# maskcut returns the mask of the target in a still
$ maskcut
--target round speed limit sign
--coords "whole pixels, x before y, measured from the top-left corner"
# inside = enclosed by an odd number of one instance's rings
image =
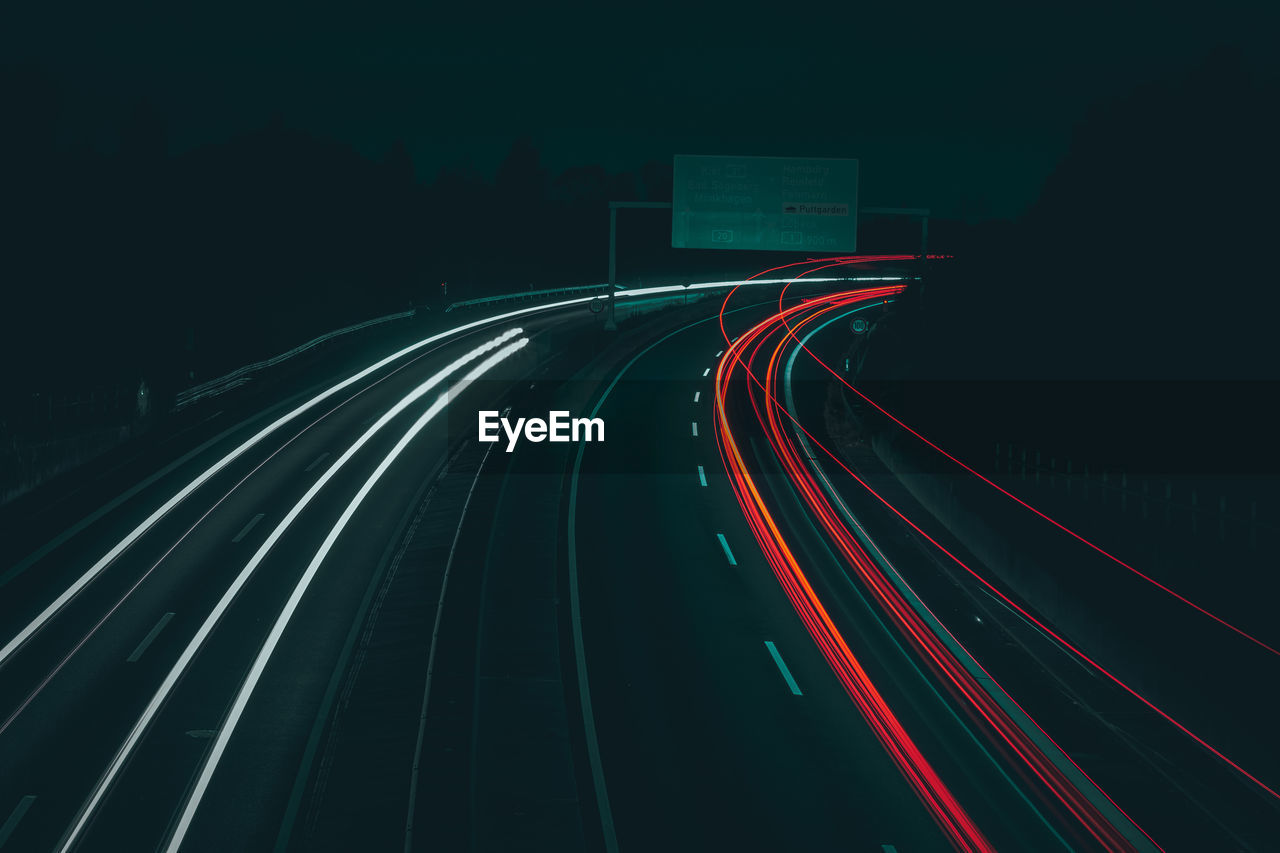
[[[861,317],[851,319],[850,326],[851,331],[856,334],[862,334],[867,332],[868,328],[868,323],[866,319]]]

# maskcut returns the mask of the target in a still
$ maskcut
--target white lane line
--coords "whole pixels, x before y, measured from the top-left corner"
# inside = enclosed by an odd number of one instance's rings
[[[166,612],[152,629],[143,639],[133,651],[126,660],[126,662],[133,663],[138,661],[150,645],[174,616],[174,612]]]
[[[368,645],[368,617],[381,609],[407,550],[412,543],[427,512],[436,505],[436,488],[470,444],[464,441],[452,454],[446,455],[435,476],[430,482],[422,482],[414,496],[406,505],[406,509],[379,563],[379,568],[371,578],[337,658],[323,698],[316,710],[314,723],[302,756],[298,763],[290,796],[281,819],[273,850],[280,853],[293,849],[291,838],[296,827],[298,814],[316,756],[321,746],[321,735],[340,692],[345,695],[350,692],[355,674],[347,667],[354,654],[363,656],[363,649],[358,652],[356,646],[359,640],[362,647]],[[506,417],[511,409],[507,407],[500,416]],[[391,545],[399,542],[393,552]]]
[[[204,764],[166,848],[167,853],[176,853],[180,848],[231,737],[266,667],[300,602],[336,540],[375,485],[408,445],[436,415],[446,409],[450,400],[462,394],[466,388],[493,367],[528,344],[528,338],[522,338],[501,348],[475,366],[426,409],[369,476],[343,512],[316,552],[280,613],[239,690]],[[387,421],[402,408],[398,406],[388,412]],[[348,451],[341,461],[346,461],[354,451]]]
[[[36,795],[26,795],[19,802],[5,822],[0,828],[0,848],[3,848],[23,817],[36,799]]]
[[[0,665],[6,660],[112,562],[173,509],[202,485],[267,436],[325,400],[400,358],[432,344],[480,327],[497,324],[516,317],[536,312],[546,312],[560,308],[586,303],[596,297],[586,296],[512,311],[463,324],[427,337],[381,359],[275,420],[245,441],[189,483],[152,513],[87,570],[24,628],[0,649]],[[5,582],[48,552],[45,547],[2,575]],[[652,289],[638,289],[630,293],[648,292]]]
[[[724,350],[720,350],[722,351],[717,352],[715,357],[718,359],[719,358],[723,355]]]
[[[304,470],[309,473],[325,459],[329,456],[329,452],[325,452],[321,454],[311,463]]]
[[[693,438],[698,436],[698,426],[696,421],[691,423],[692,433]]]
[[[265,515],[262,513],[258,513],[246,524],[232,540],[233,543],[239,543]]]
[[[427,337],[385,357],[275,420],[241,444],[197,477],[157,509],[84,573],[24,628],[0,649],[0,665],[6,660],[112,562],[188,496],[229,464],[267,436],[328,398],[402,357],[435,343],[484,326],[493,325],[525,315],[589,303],[596,296],[584,296],[515,310],[465,323]],[[93,515],[86,518],[0,575],[0,585],[5,584],[106,512],[159,478],[154,475]],[[243,423],[210,440],[160,472],[158,476],[163,476],[238,429]],[[660,286],[623,291],[622,295],[633,296],[684,290],[685,286]],[[751,282],[705,283],[692,288],[718,287],[741,284],[760,285],[786,283],[784,279],[758,279]],[[868,277],[837,277],[805,280],[810,281],[849,281],[872,280]],[[898,281],[900,277],[877,277],[873,280]]]
[[[693,400],[696,404],[700,401],[700,391],[696,391]]]
[[[522,331],[516,327],[459,358],[428,379],[403,398],[360,436],[316,481],[275,528],[228,587],[173,666],[137,720],[56,848],[62,853],[67,853],[75,847],[81,834],[92,819],[97,808],[198,652],[266,555],[317,494],[364,445],[389,422],[459,369],[484,354],[500,346]],[[526,345],[529,339],[525,338],[514,344],[509,344],[498,352],[507,354]],[[447,400],[447,394],[441,396],[436,406]],[[434,414],[435,405],[428,411]]]
[[[731,566],[738,566],[735,558],[731,551],[726,539],[722,533],[717,533],[716,536]]]
[[[486,450],[463,504],[442,577],[441,587],[429,650],[426,677],[411,775],[405,831],[404,853],[412,853],[413,847],[414,816],[416,810],[417,792],[430,696],[440,627],[451,568],[471,499],[489,455],[496,442],[493,442]],[[502,413],[503,418],[510,412],[509,408]]]
[[[705,487],[708,485],[703,465],[698,465],[697,468],[699,479],[701,486]]]
[[[708,376],[710,371],[710,368],[706,368],[703,374],[702,375],[704,378]]]
[[[764,641],[764,643],[786,682],[793,695],[803,695],[799,687],[786,664],[783,660],[775,645],[772,641]]]

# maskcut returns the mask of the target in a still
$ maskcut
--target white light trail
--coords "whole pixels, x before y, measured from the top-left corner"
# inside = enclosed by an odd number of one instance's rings
[[[114,781],[193,659],[248,580],[273,546],[316,495],[370,439],[395,417],[446,379],[451,374],[472,361],[502,345],[520,333],[521,329],[512,329],[461,357],[420,385],[372,424],[299,500],[263,543],[228,588],[182,653],[134,725],[83,806],[58,848],[61,853],[71,850]],[[504,347],[468,374],[464,382],[474,381],[476,375],[527,344],[527,337]],[[443,395],[409,431],[414,435],[432,417],[447,405],[447,396]],[[348,516],[344,513],[343,519],[335,530],[340,530]],[[379,477],[385,468],[381,464],[375,473]],[[393,454],[398,455],[403,445],[399,444]],[[332,540],[326,539],[325,553]]]

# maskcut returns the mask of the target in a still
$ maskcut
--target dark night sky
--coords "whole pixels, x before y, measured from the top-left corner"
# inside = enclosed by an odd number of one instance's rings
[[[1015,216],[1033,201],[1088,104],[1194,65],[1218,43],[1239,46],[1258,70],[1274,75],[1278,63],[1269,43],[1278,22],[1274,4],[1230,2],[1207,7],[1185,4],[1067,5],[1048,13],[1035,4],[883,3],[861,5],[796,3],[623,7],[602,3],[554,12],[538,4],[403,5],[310,3],[287,6],[229,1],[201,5],[174,3],[10,4],[0,19],[0,61],[34,64],[62,80],[72,109],[67,131],[109,148],[121,113],[141,96],[153,99],[169,115],[174,150],[246,132],[279,113],[288,124],[350,143],[379,158],[396,138],[404,139],[424,180],[442,166],[468,162],[490,176],[515,136],[530,135],[552,171],[592,162],[619,171],[680,152],[861,157],[864,204],[930,205],[940,214]]]

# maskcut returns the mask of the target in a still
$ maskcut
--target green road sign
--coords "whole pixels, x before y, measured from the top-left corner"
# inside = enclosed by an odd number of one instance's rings
[[[674,164],[672,243],[673,248],[734,249],[843,253],[856,251],[858,159],[822,158],[740,157],[697,155],[675,155]]]

